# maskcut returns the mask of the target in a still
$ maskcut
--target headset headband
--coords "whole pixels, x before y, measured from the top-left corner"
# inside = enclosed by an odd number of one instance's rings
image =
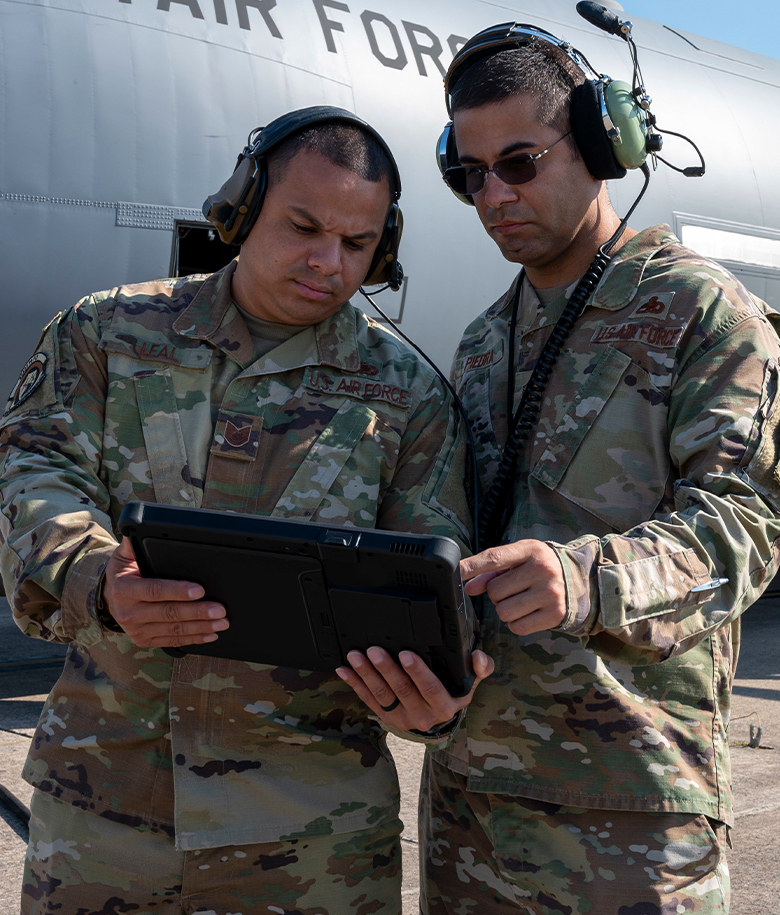
[[[229,244],[240,245],[246,240],[260,213],[268,186],[267,154],[288,139],[315,125],[344,124],[358,128],[377,142],[390,163],[395,187],[391,191],[391,203],[382,232],[365,280],[364,285],[389,285],[394,291],[399,289],[403,279],[403,271],[398,259],[398,251],[403,227],[403,219],[398,202],[401,195],[401,180],[396,161],[384,140],[373,127],[350,111],[332,106],[315,106],[287,113],[264,127],[259,127],[251,132],[244,149],[239,155],[233,173],[216,193],[206,198],[202,210],[205,219],[215,226],[222,241]]]
[[[530,24],[508,22],[492,26],[478,33],[469,40],[454,57],[449,67],[444,82],[445,98],[448,114],[452,118],[450,91],[459,78],[459,73],[467,63],[481,56],[488,56],[501,50],[520,47],[537,38],[559,49],[583,71],[587,71],[598,80],[599,75],[590,64],[585,56],[568,42],[558,38],[550,32]]]
[[[658,160],[689,177],[701,177],[705,171],[705,163],[696,143],[683,135],[668,131],[692,145],[700,159],[700,165],[680,169],[660,156],[664,138],[650,109],[651,99],[645,90],[630,21],[621,22],[613,12],[593,0],[581,0],[577,4],[577,12],[594,26],[627,41],[633,66],[632,85],[598,73],[583,54],[568,42],[537,26],[514,22],[503,23],[484,29],[471,38],[453,58],[444,79],[445,101],[450,120],[439,138],[436,149],[437,163],[442,174],[459,163],[453,127],[452,92],[466,65],[504,50],[519,48],[535,40],[561,52],[586,78],[572,89],[569,116],[574,143],[591,175],[599,181],[624,177],[628,169],[644,168],[648,155],[652,157],[654,168]],[[461,201],[473,205],[473,198],[450,188]],[[564,61],[551,54],[551,58],[562,66]]]
[[[392,200],[397,201],[401,195],[401,179],[395,158],[381,135],[368,123],[348,110],[331,106],[313,106],[290,112],[276,119],[266,126],[255,129],[250,135],[247,146],[242,153],[243,157],[258,158],[265,155],[286,140],[312,126],[330,123],[340,123],[358,127],[377,141],[387,156],[391,164],[395,183],[395,189]]]

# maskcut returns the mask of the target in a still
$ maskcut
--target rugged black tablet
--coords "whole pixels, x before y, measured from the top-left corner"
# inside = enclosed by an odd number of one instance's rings
[[[475,641],[475,624],[470,605],[464,598],[459,569],[460,548],[449,538],[285,520],[244,514],[131,502],[122,509],[118,530],[129,538],[143,576],[197,582],[204,587],[208,598],[224,604],[231,625],[215,642],[184,647],[182,651],[310,670],[331,670],[346,664],[347,651],[379,645],[395,656],[404,648],[419,653],[455,697],[466,694],[474,681],[470,655]]]

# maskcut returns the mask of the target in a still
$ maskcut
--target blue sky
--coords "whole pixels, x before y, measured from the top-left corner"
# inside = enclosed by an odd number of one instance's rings
[[[631,14],[658,22],[776,58],[780,58],[780,0],[754,0],[742,6],[730,0],[619,0],[629,18]]]

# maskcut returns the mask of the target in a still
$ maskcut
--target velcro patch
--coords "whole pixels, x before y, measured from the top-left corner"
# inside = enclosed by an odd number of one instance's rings
[[[168,362],[176,362],[176,347],[169,343],[153,343],[146,341],[142,341],[137,353],[141,359],[158,360]]]
[[[648,318],[660,320],[665,320],[668,316],[671,305],[675,292],[661,294],[643,297],[629,317]]]
[[[499,361],[501,353],[497,353],[496,348],[493,348],[488,351],[474,354],[467,357],[463,365],[463,374],[476,370],[488,367]]]
[[[211,450],[212,454],[249,461],[255,460],[258,454],[262,420],[258,417],[220,411],[216,425],[214,439]]]
[[[38,351],[30,358],[21,371],[19,378],[8,399],[3,415],[5,416],[20,406],[40,385],[46,379],[48,358],[46,353]]]
[[[623,324],[603,326],[597,328],[591,339],[592,343],[606,344],[616,341],[633,341],[642,342],[654,347],[665,348],[671,348],[677,345],[683,333],[684,327],[667,327],[639,322],[628,322]]]
[[[381,401],[407,410],[411,403],[411,392],[406,388],[397,385],[384,383],[376,379],[359,376],[347,376],[330,373],[318,368],[308,368],[305,373],[304,384],[308,389],[328,394],[348,396],[360,400]]]

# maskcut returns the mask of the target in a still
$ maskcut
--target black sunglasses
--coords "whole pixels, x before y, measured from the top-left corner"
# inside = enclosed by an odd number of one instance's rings
[[[443,179],[454,192],[464,195],[473,195],[482,190],[487,179],[487,175],[492,172],[506,185],[521,185],[533,180],[537,174],[535,162],[546,154],[559,142],[569,135],[569,131],[544,150],[537,154],[520,153],[498,160],[492,168],[473,165],[457,165],[447,168],[443,173]]]

